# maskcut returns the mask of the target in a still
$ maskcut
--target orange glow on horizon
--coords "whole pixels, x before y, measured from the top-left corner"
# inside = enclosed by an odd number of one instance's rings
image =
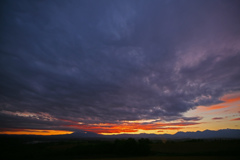
[[[55,135],[62,135],[69,134],[73,133],[73,131],[57,130],[46,130],[30,129],[8,129],[5,131],[0,131],[0,134],[18,135],[40,135],[44,136]]]
[[[92,124],[86,125],[87,124],[81,125],[74,125],[76,124],[68,125],[64,125],[67,127],[71,127],[87,131],[105,135],[117,134],[130,133],[128,134],[132,133],[136,134],[143,133],[150,131],[154,132],[155,133],[163,131],[172,131],[172,133],[178,132],[176,131],[184,128],[183,127],[200,124],[200,123],[193,122],[189,122],[171,123],[161,123],[157,122],[159,123],[150,123],[146,124],[140,123],[123,123],[119,124],[107,123],[101,123],[97,125],[96,124]]]

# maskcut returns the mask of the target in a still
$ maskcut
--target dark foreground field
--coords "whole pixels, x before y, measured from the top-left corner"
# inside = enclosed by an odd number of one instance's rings
[[[0,154],[1,152],[0,159],[4,160],[11,159],[56,159],[85,160],[91,160],[95,159],[102,160],[169,160],[215,160],[229,160],[240,159],[240,140],[224,140],[220,139],[216,140],[170,140],[166,141],[158,140],[140,139],[136,140],[131,138],[127,139],[117,139],[87,140],[71,139],[71,140],[40,138],[31,138],[27,137],[23,138],[15,137],[4,137],[4,136],[0,138],[1,147]]]
[[[133,157],[117,158],[108,158],[92,159],[80,159],[83,160],[239,160],[239,155],[238,157],[236,156],[229,156],[225,157],[221,156],[150,156],[146,157]],[[77,158],[76,160],[78,160]]]

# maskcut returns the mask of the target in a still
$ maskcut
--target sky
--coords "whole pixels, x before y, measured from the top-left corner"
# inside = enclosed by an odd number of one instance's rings
[[[2,0],[0,7],[0,121],[0,134],[22,134],[45,135],[70,134],[74,132],[92,132],[105,135],[118,134],[138,134],[142,133],[155,134],[174,134],[178,132],[228,129],[240,129],[240,0],[67,0]]]

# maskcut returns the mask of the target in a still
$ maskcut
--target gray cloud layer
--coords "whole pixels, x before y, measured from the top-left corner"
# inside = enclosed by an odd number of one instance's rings
[[[240,90],[240,3],[236,0],[201,0],[196,0],[128,1],[109,1],[105,0],[97,1],[60,0],[52,1],[23,1],[7,1],[1,2],[0,49],[1,56],[0,63],[0,110],[5,111],[18,112],[47,113],[57,118],[70,119],[88,123],[103,122],[116,122],[117,120],[160,119],[169,120],[181,118],[183,113],[199,105],[207,105],[219,103],[219,99],[222,95]],[[16,119],[21,119],[1,114],[2,126],[18,126],[21,122]]]

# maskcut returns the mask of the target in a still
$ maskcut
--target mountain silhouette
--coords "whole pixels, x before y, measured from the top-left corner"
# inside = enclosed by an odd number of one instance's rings
[[[159,134],[161,135],[155,134],[135,134],[137,135],[131,134],[126,134],[114,135],[108,137],[117,138],[126,138],[130,137],[135,138],[161,138],[178,139],[199,139],[222,138],[226,138],[233,139],[240,138],[240,130],[236,129],[221,129],[223,130],[219,130],[215,131],[209,130],[193,132],[177,132],[177,133],[173,135],[167,134]]]
[[[240,130],[234,129],[224,129],[216,131],[209,130],[193,132],[179,132],[172,136],[175,138],[188,138],[197,139],[214,138],[240,138]]]
[[[30,138],[43,137],[53,139],[51,138],[64,139],[93,139],[110,138],[114,139],[119,138],[145,138],[156,139],[160,138],[173,139],[221,139],[219,138],[226,139],[240,139],[240,129],[222,129],[216,131],[210,130],[191,132],[177,132],[177,133],[173,135],[169,134],[148,134],[144,133],[140,134],[128,134],[108,135],[103,135],[92,132],[82,131],[76,131],[71,134],[61,135],[42,136],[32,135],[0,135],[0,137],[26,137]]]

